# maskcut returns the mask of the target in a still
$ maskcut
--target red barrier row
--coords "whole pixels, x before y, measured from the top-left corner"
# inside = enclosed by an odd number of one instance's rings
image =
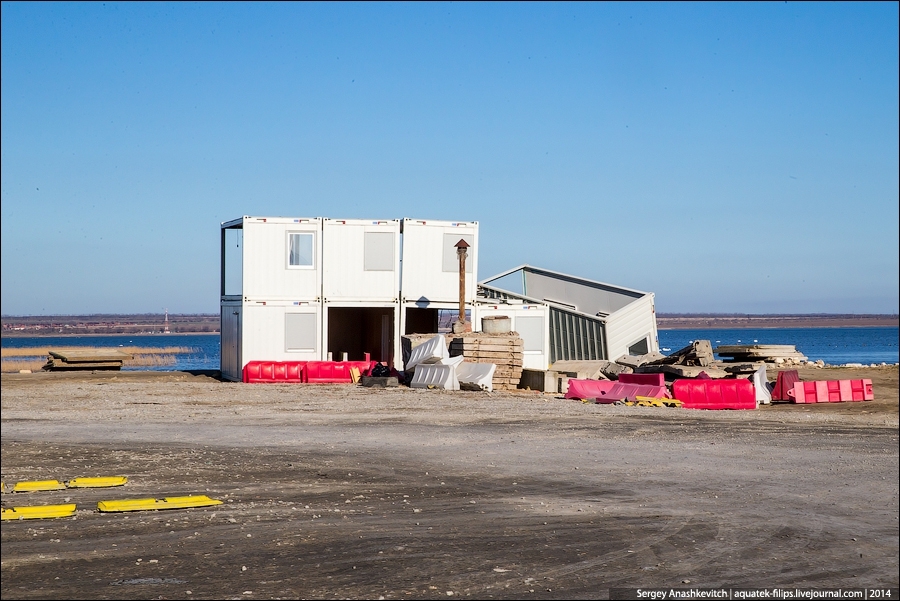
[[[754,385],[747,379],[711,379],[709,380],[675,380],[672,388],[674,398],[682,402],[684,408],[695,409],[757,409]]]
[[[377,362],[373,361],[349,361],[345,362],[323,361],[290,361],[286,362],[264,361],[250,361],[243,367],[242,381],[246,383],[352,383],[350,368],[354,367],[358,369],[361,375],[368,375]]]
[[[788,394],[793,403],[817,403],[874,400],[874,394],[871,380],[867,379],[859,380],[841,380],[819,381],[796,382]]]
[[[243,366],[242,381],[246,383],[305,383],[305,368],[308,363],[304,361],[292,362],[252,361]]]

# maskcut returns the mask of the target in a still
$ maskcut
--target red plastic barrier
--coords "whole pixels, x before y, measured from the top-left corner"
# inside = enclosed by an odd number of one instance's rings
[[[695,409],[755,409],[757,405],[753,384],[748,379],[712,379],[710,380],[676,380],[673,384],[673,397],[682,402],[684,408]]]
[[[664,373],[626,374],[622,374],[619,373],[618,382],[625,384],[633,384],[659,386],[665,386]]]
[[[773,401],[787,401],[794,400],[790,396],[790,392],[794,386],[800,379],[798,370],[787,370],[778,372],[776,382],[771,394]]]
[[[305,383],[305,367],[308,362],[285,362],[263,361],[251,361],[246,364],[242,371],[242,381],[246,383]]]
[[[601,397],[596,397],[596,402],[602,404],[609,404],[621,400],[635,400],[635,396],[643,396],[657,398],[670,398],[670,394],[665,386],[661,386],[644,384],[631,384],[618,382]]]
[[[590,399],[603,397],[617,382],[580,379],[569,379],[567,391],[565,395],[565,399]]]
[[[634,396],[646,396],[660,398],[666,398],[670,396],[665,386],[631,384],[618,382],[577,379],[569,379],[568,384],[568,389],[565,395],[566,399],[595,399],[599,403],[611,403],[625,399],[634,400]]]
[[[796,382],[788,394],[794,403],[814,403],[856,401],[863,401],[874,400],[874,394],[871,380],[867,379],[859,380],[837,380],[802,382]]]
[[[311,383],[352,383],[352,378],[350,374],[350,368],[355,367],[360,370],[360,375],[364,375],[370,372],[372,368],[378,362],[370,361],[348,361],[344,362],[326,361],[309,361],[306,366],[306,382]]]
[[[363,361],[352,361],[346,362],[352,367],[356,367],[359,371],[361,375],[370,375],[371,369],[379,362],[368,360]]]

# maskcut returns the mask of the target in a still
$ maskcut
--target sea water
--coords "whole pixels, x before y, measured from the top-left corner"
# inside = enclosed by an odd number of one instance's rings
[[[877,364],[898,362],[898,327],[847,327],[843,328],[790,328],[659,330],[659,345],[663,354],[669,354],[686,346],[695,340],[704,339],[711,341],[713,348],[721,345],[792,344],[811,361],[821,360],[830,365],[850,363]],[[189,347],[191,352],[175,354],[175,364],[165,366],[142,366],[124,369],[162,371],[185,370],[217,370],[220,366],[220,335],[160,335],[71,336],[49,337],[22,337],[2,338],[2,348],[25,348],[32,347],[53,348],[86,346],[93,347]]]
[[[695,340],[710,340],[713,348],[722,345],[778,344],[793,345],[811,361],[821,360],[830,365],[839,365],[849,363],[875,364],[898,363],[898,327],[837,327],[833,328],[792,328],[659,330],[659,346],[663,354],[669,354],[686,346]]]
[[[159,371],[188,370],[218,370],[220,366],[220,338],[219,334],[205,335],[158,334],[160,335],[115,335],[16,337],[2,338],[2,348],[31,348],[38,347],[51,349],[69,347],[101,347],[106,348],[129,347],[144,347],[155,348],[176,347],[189,348],[191,352],[174,354],[175,363],[171,365],[127,367],[123,370]],[[35,358],[46,359],[45,356]]]

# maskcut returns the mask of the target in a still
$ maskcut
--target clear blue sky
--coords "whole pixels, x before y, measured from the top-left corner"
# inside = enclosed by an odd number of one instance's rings
[[[523,263],[656,293],[658,312],[822,312],[897,313],[898,309],[898,3],[429,4],[33,3],[2,3],[2,314],[218,312],[219,223],[242,215],[477,220],[481,223],[479,276],[484,278]]]

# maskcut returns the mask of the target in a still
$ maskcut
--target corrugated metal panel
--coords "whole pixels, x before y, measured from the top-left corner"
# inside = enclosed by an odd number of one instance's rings
[[[593,317],[582,315],[550,306],[550,364],[560,360],[595,360],[607,358],[604,348],[604,325],[602,321]]]
[[[466,303],[473,303],[476,295],[478,254],[478,222],[456,222],[402,219],[402,260],[401,287],[404,303],[459,302],[459,276],[456,259],[456,251],[453,245],[461,238],[471,245],[468,250],[466,280]]]
[[[322,260],[322,245],[321,218],[302,219],[249,217],[244,219],[243,232],[244,253],[243,268],[243,298],[275,300],[318,300],[321,294]],[[313,235],[312,266],[289,266],[290,234]]]
[[[400,220],[352,220],[324,219],[322,227],[322,294],[324,302],[338,301],[375,302],[395,302],[399,299],[400,281]]]

